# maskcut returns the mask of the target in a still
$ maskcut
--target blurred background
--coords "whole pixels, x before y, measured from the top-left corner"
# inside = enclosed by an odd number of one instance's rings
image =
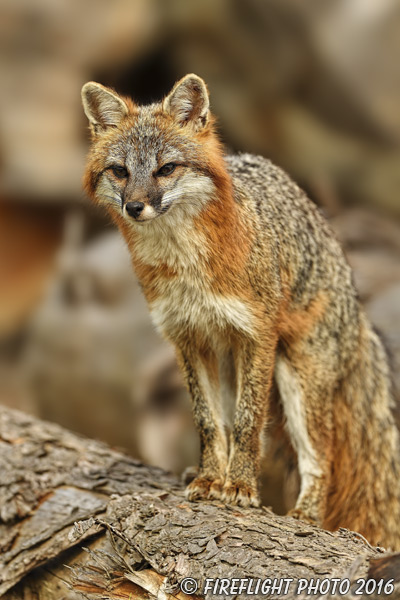
[[[0,19],[0,402],[61,424],[89,436],[104,440],[144,460],[177,472],[197,461],[198,439],[191,422],[190,404],[175,365],[173,350],[154,332],[121,237],[102,213],[92,208],[80,189],[89,136],[80,101],[80,88],[87,80],[96,80],[144,103],[159,99],[187,72],[195,72],[207,81],[222,137],[229,151],[246,151],[265,155],[286,169],[327,216],[343,244],[354,270],[358,291],[373,322],[382,333],[391,358],[398,402],[400,385],[400,9],[399,0],[201,0],[17,0],[1,0]],[[295,495],[296,475],[289,477],[287,497],[282,497],[282,466],[285,456],[273,447],[263,469],[263,500],[283,513]]]

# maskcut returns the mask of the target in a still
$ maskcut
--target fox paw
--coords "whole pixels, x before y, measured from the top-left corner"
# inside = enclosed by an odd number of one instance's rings
[[[191,501],[207,499],[220,499],[222,491],[223,485],[222,480],[218,479],[209,479],[202,477],[196,477],[186,488],[185,493],[186,497]]]
[[[310,516],[308,515],[302,510],[298,508],[294,508],[289,511],[288,510],[287,516],[290,516],[296,519],[301,520],[310,524],[314,525],[318,525],[318,521]]]
[[[242,507],[259,507],[261,503],[259,497],[257,490],[245,483],[240,481],[227,481],[223,487],[221,499],[228,504],[238,505]]]

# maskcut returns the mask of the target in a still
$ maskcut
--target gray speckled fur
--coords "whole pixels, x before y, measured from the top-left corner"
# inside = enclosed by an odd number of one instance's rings
[[[317,208],[283,170],[264,157],[248,154],[226,156],[227,167],[234,180],[234,186],[238,193],[238,203],[242,193],[246,194],[245,205],[251,204],[258,217],[257,230],[260,248],[258,254],[265,254],[262,259],[266,265],[274,258],[277,273],[290,273],[291,295],[294,308],[306,308],[320,290],[329,295],[331,302],[330,311],[326,318],[326,329],[321,323],[316,336],[322,348],[332,353],[331,359],[337,361],[337,366],[350,360],[355,345],[354,332],[359,325],[360,307],[353,283],[352,272],[346,260],[343,252],[330,227]],[[269,286],[271,282],[266,280],[265,285]],[[261,265],[255,265],[258,272]],[[258,262],[262,256],[257,256]]]
[[[276,295],[280,296],[283,275],[287,276],[290,287],[290,309],[306,308],[321,291],[329,301],[322,318],[310,332],[295,343],[280,343],[278,353],[292,365],[302,392],[303,408],[306,414],[306,424],[316,455],[323,477],[315,477],[306,498],[299,498],[297,505],[300,515],[316,516],[322,503],[326,508],[322,522],[346,525],[363,531],[376,543],[380,542],[393,547],[399,547],[400,532],[399,437],[391,411],[392,405],[389,374],[385,353],[380,340],[371,327],[360,304],[353,284],[352,273],[343,252],[330,227],[315,206],[283,170],[262,157],[244,154],[226,157],[227,167],[233,178],[237,201],[244,209],[247,218],[253,214],[256,239],[249,268],[252,284],[269,303]],[[330,497],[333,504],[342,494],[347,496],[339,523],[328,513]],[[342,476],[343,492],[337,489],[341,474],[331,477],[340,461],[337,457],[345,446],[346,457],[343,463],[349,471]],[[355,514],[346,522],[346,509]],[[348,479],[352,482],[347,490]]]

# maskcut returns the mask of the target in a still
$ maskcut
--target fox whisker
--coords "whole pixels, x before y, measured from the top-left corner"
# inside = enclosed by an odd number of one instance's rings
[[[122,203],[122,199],[119,197],[110,195],[102,193],[100,194],[96,194],[98,198],[110,199],[114,201],[115,202]]]

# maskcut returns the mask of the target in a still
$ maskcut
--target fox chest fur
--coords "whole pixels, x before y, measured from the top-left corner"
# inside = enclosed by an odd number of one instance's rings
[[[183,228],[161,232],[155,231],[148,235],[148,230],[143,234],[136,235],[132,252],[135,269],[149,304],[151,316],[158,329],[168,338],[174,341],[191,334],[197,333],[210,342],[225,336],[228,330],[252,335],[254,320],[250,303],[239,291],[240,273],[231,274],[233,281],[222,286],[217,273],[209,268],[212,262],[211,251],[206,240],[206,234],[191,226]]]

